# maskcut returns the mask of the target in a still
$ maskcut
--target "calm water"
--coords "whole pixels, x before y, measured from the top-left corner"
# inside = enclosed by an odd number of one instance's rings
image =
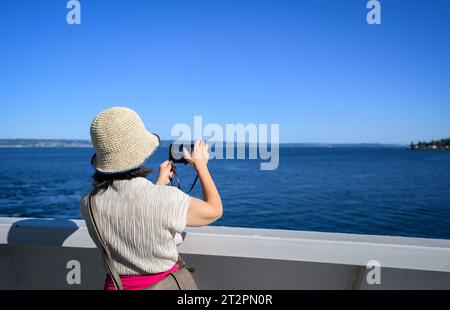
[[[412,152],[398,148],[310,148],[285,146],[280,149],[280,168],[274,171],[259,171],[259,161],[227,160],[215,160],[210,163],[210,168],[222,195],[224,206],[224,216],[216,225],[338,232],[444,238],[450,239],[450,152]],[[89,188],[92,171],[89,162],[93,150],[88,148],[4,148],[0,150],[0,216],[74,218],[80,218],[78,206],[80,196]],[[190,167],[179,167],[179,173],[184,187],[188,188],[194,176]],[[155,167],[167,157],[168,149],[162,147],[148,164]],[[197,186],[194,195],[200,194]]]

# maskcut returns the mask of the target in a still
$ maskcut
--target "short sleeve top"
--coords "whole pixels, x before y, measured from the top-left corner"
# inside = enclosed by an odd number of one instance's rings
[[[156,185],[144,177],[138,177],[130,180],[116,180],[107,190],[94,195],[97,208],[98,220],[97,224],[108,247],[117,270],[120,275],[150,274],[163,272],[171,268],[178,261],[177,238],[186,228],[187,214],[190,203],[190,196],[174,187],[168,186]],[[80,210],[85,219],[90,236],[99,247],[98,242],[88,215],[88,193],[81,200]]]

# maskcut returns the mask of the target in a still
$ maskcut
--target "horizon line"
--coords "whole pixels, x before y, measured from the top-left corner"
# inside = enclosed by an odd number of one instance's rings
[[[280,141],[276,144],[284,145],[289,144],[315,145],[381,145],[402,146],[409,145],[409,143],[395,142],[312,142],[290,141]],[[0,141],[22,141],[26,140],[31,141],[75,141],[85,142],[92,145],[91,139],[67,138],[0,138]],[[259,142],[239,141],[235,141],[231,142],[227,141],[212,141],[218,143],[239,143],[252,144],[256,144]],[[169,139],[161,139],[161,142],[172,142],[175,140]],[[271,143],[269,140],[267,143]]]

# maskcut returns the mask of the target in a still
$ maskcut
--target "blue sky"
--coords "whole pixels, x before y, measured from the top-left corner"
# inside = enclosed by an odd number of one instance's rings
[[[148,128],[169,139],[171,126],[177,123],[192,124],[194,115],[202,115],[205,123],[279,123],[281,140],[285,142],[370,142],[399,143],[450,136],[450,1],[382,0],[382,25],[369,26],[366,22],[366,0],[333,1],[329,0],[294,1],[282,0],[212,0],[117,1],[81,0],[82,25],[67,25],[65,0],[28,1],[4,0],[0,4],[0,138],[89,138],[89,124],[96,113],[110,106],[127,106],[136,110],[142,117]]]

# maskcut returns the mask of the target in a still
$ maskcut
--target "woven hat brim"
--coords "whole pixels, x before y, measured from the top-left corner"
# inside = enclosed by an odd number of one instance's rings
[[[99,172],[105,174],[113,174],[126,173],[137,169],[143,166],[148,159],[153,155],[160,145],[160,140],[158,136],[152,133],[147,131],[145,136],[142,142],[139,146],[138,152],[126,160],[123,159],[128,156],[124,154],[117,154],[116,160],[102,160],[95,156],[92,161],[93,167]],[[127,150],[131,152],[133,150]]]

